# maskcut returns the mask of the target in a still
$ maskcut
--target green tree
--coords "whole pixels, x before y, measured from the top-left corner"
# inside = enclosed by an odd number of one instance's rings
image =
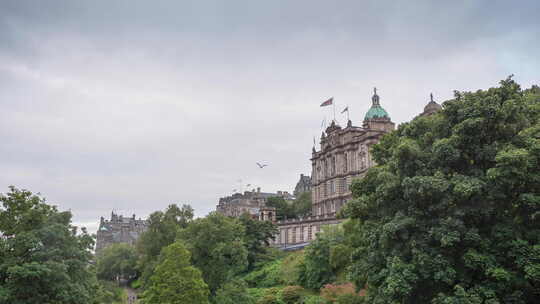
[[[312,201],[311,192],[302,192],[296,199],[293,203],[293,205],[294,213],[295,217],[303,217],[308,215],[311,214],[312,205]]]
[[[276,225],[269,221],[263,221],[255,220],[248,214],[243,214],[239,220],[244,227],[245,232],[243,240],[247,250],[248,270],[254,269],[257,262],[262,262],[267,260],[266,258],[270,244],[270,240],[274,238],[278,231]]]
[[[235,275],[243,271],[247,268],[247,252],[243,240],[245,236],[245,228],[240,224],[238,220],[224,216],[216,212],[212,212],[207,217],[197,219],[190,223],[187,228],[180,230],[179,235],[179,239],[185,242],[192,254],[192,260],[194,265],[202,271],[204,280],[208,285],[213,296],[217,290],[223,284],[229,280]]]
[[[343,229],[338,225],[334,226],[327,226],[323,227],[323,232],[318,234],[316,239],[305,249],[303,264],[298,265],[299,269],[299,281],[303,287],[313,289],[319,289],[325,284],[332,282],[336,277],[336,273],[331,260],[332,248],[343,243],[345,239]]]
[[[148,219],[148,228],[146,232],[142,233],[136,244],[136,247],[139,258],[137,266],[141,274],[140,279],[142,287],[146,287],[157,263],[158,257],[162,249],[174,242],[179,229],[186,228],[188,224],[192,221],[194,213],[192,207],[188,205],[184,205],[180,208],[175,203],[168,206],[164,212],[158,211],[151,214]]]
[[[44,199],[26,190],[20,190],[14,187],[10,187],[10,192],[0,195],[0,303],[27,304],[56,303],[60,304],[91,303],[96,283],[95,277],[89,269],[89,262],[92,257],[91,250],[94,244],[93,238],[87,234],[84,228],[79,232],[71,223],[71,212],[60,212],[53,206],[46,204]]]
[[[97,257],[97,276],[99,279],[113,281],[121,279],[131,279],[137,275],[136,262],[137,264],[137,255],[134,247],[128,244],[121,243],[119,244],[113,244],[104,249]]]
[[[537,89],[521,90],[518,84],[510,78],[501,82],[500,87],[474,92],[455,93],[456,98],[443,104],[443,110],[429,117],[420,117],[399,127],[396,131],[385,136],[372,150],[373,158],[379,165],[369,170],[364,178],[355,182],[352,187],[354,200],[347,205],[345,212],[360,223],[353,232],[358,236],[353,259],[352,275],[357,286],[367,286],[367,303],[538,303],[540,296],[540,95]]]
[[[143,295],[144,303],[151,304],[182,304],[186,303],[195,304],[203,304],[208,303],[208,298],[209,294],[208,287],[202,278],[201,272],[190,264],[190,253],[181,242],[176,242],[163,249],[159,259],[159,263],[150,279],[150,285]]]
[[[296,216],[293,204],[288,202],[282,197],[277,196],[275,197],[270,197],[267,199],[266,206],[276,208],[276,216],[278,220],[281,220],[286,218],[290,219],[291,218],[296,218]]]

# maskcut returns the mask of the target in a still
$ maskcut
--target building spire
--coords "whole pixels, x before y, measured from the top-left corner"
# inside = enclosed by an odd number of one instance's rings
[[[372,106],[380,106],[379,99],[380,99],[378,95],[377,94],[377,89],[378,88],[374,87],[374,95],[372,97]]]
[[[433,93],[430,93],[430,101],[433,102],[434,102],[433,97]]]

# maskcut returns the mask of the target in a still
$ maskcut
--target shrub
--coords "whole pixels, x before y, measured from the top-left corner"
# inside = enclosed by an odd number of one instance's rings
[[[262,268],[258,270],[251,272],[243,278],[248,283],[250,287],[270,287],[284,284],[280,271],[281,269],[282,260],[279,260],[269,263]]]
[[[213,300],[214,303],[223,304],[251,304],[255,303],[254,297],[247,291],[247,286],[245,282],[240,280],[235,280],[225,284],[218,290],[214,299]]]
[[[257,304],[282,304],[275,295],[267,295],[257,301]]]
[[[310,295],[311,296],[306,296],[304,300],[304,304],[326,304],[327,302],[322,298],[320,296]]]
[[[330,249],[330,263],[334,270],[339,270],[343,269],[350,263],[351,257],[352,248],[351,247],[344,244],[337,244],[339,245],[332,246]]]
[[[343,284],[326,284],[321,290],[321,296],[326,300],[332,302],[336,302],[338,299],[338,297],[344,295],[349,294],[356,295],[355,286],[351,283],[347,283]]]
[[[304,251],[296,252],[291,253],[284,258],[281,267],[280,271],[282,279],[284,283],[290,285],[294,285],[299,284],[299,276],[300,272],[299,265],[304,262]]]
[[[357,294],[343,294],[338,296],[337,295],[337,299],[336,303],[339,304],[360,304],[363,302],[361,296]]]
[[[293,304],[298,302],[302,299],[304,290],[301,286],[286,286],[282,291],[281,299],[287,304]]]

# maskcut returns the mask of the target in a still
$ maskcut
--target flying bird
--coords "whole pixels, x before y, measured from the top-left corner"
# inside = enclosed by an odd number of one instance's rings
[[[258,167],[262,169],[263,168],[269,165],[265,164],[261,164],[257,162],[255,163],[259,166]]]

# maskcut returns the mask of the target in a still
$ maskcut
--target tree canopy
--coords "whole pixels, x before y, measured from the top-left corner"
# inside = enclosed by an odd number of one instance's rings
[[[182,304],[186,303],[197,304],[207,304],[209,293],[207,284],[203,281],[201,273],[198,269],[192,266],[190,262],[190,253],[181,242],[176,242],[164,248],[159,258],[159,263],[150,279],[150,283],[148,289],[143,293],[144,303],[153,304]]]
[[[71,212],[59,212],[55,207],[45,203],[45,199],[26,190],[20,190],[14,187],[10,187],[10,192],[0,195],[0,303],[27,304],[56,303],[60,304],[91,303],[94,292],[96,281],[88,266],[92,255],[90,251],[93,247],[93,238],[87,234],[84,228],[79,232],[71,223]]]
[[[168,206],[164,212],[158,211],[151,214],[148,219],[148,228],[139,238],[136,244],[137,252],[139,256],[138,264],[138,268],[141,273],[141,282],[143,286],[147,284],[157,262],[158,257],[162,249],[175,241],[178,230],[186,227],[193,220],[193,208],[185,203],[181,208],[174,204]]]
[[[192,259],[194,266],[201,270],[205,281],[208,285],[213,296],[217,289],[235,275],[245,270],[248,266],[247,257],[248,253],[244,244],[245,228],[235,219],[224,216],[216,212],[212,212],[207,217],[194,220],[187,228],[180,230],[179,235],[179,239],[183,241],[192,254]]]
[[[384,136],[379,144],[373,147],[372,154],[378,166],[370,169],[364,178],[355,182],[352,187],[354,199],[343,212],[359,222],[353,233],[358,234],[353,255],[352,275],[358,288],[367,286],[367,303],[538,303],[540,291],[540,93],[537,87],[523,91],[516,82],[509,78],[495,88],[473,92],[456,92],[455,99],[444,102],[442,111],[428,117],[419,117],[408,123],[402,124],[396,131]]]
[[[129,279],[135,277],[137,273],[136,265],[137,261],[137,255],[134,247],[128,244],[122,243],[117,244],[113,244],[104,249],[97,257],[97,276],[99,279],[113,281],[119,279]]]

